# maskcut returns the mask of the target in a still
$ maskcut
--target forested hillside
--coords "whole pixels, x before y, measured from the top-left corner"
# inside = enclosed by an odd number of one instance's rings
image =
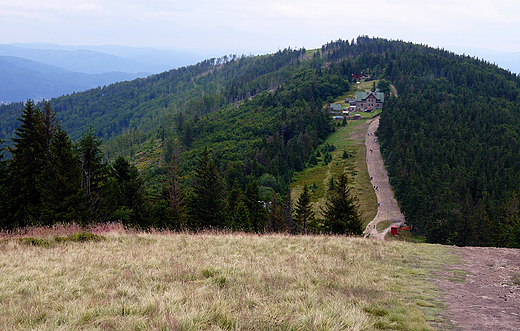
[[[228,227],[253,231],[299,231],[299,225],[293,222],[287,192],[294,173],[312,165],[316,148],[335,128],[324,105],[345,94],[350,89],[352,74],[363,73],[396,86],[400,98],[387,97],[378,134],[397,198],[408,221],[430,241],[463,245],[483,245],[520,246],[520,195],[520,78],[512,73],[470,57],[459,56],[447,51],[399,41],[358,37],[357,40],[331,42],[314,51],[286,49],[275,54],[260,56],[228,56],[129,82],[120,83],[50,100],[60,124],[80,146],[98,137],[105,142],[103,148],[110,161],[98,185],[108,190],[117,182],[121,191],[142,192],[142,200],[129,202],[129,194],[111,198],[100,191],[96,206],[102,221],[120,218],[133,225],[178,228]],[[1,109],[2,132],[7,135],[13,128],[13,114],[18,117],[24,105],[14,104]],[[320,220],[318,230],[330,229],[330,220]],[[33,219],[20,224],[38,223],[38,215]],[[85,220],[95,219],[95,215],[86,213]]]
[[[520,78],[508,72],[468,57],[455,56],[439,51],[417,49],[413,49],[392,61],[386,72],[387,77],[393,81],[400,94],[399,99],[390,99],[381,120],[379,133],[390,175],[398,199],[409,221],[428,236],[428,241],[461,245],[491,245],[520,247],[520,216],[519,212],[520,170]]]

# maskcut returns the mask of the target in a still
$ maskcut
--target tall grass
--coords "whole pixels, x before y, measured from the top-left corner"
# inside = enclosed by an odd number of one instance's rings
[[[345,237],[321,236],[251,235],[247,234],[211,233],[190,234],[186,233],[126,233],[112,231],[97,234],[105,239],[97,241],[63,241],[46,248],[25,243],[18,237],[5,236],[0,243],[0,329],[7,330],[369,330],[387,329],[408,330],[430,330],[428,322],[435,319],[434,314],[439,307],[437,290],[427,281],[431,270],[448,262],[450,248],[430,245],[415,245],[399,242],[384,242]]]

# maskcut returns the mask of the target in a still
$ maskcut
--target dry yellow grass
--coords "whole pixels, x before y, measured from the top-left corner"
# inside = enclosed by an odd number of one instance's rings
[[[439,306],[436,289],[428,280],[430,270],[448,262],[450,248],[431,245],[373,241],[357,238],[318,236],[258,235],[214,233],[193,234],[181,233],[150,234],[142,233],[127,234],[119,231],[102,234],[104,240],[92,242],[55,241],[48,236],[42,239],[53,243],[47,247],[34,246],[34,242],[11,237],[0,240],[0,329],[5,330],[375,330],[379,329],[430,330],[428,323]]]

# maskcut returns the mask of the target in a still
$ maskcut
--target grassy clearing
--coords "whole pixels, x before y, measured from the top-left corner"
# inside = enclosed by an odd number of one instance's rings
[[[100,234],[104,239],[99,241],[64,241],[48,247],[28,245],[15,238],[4,238],[0,243],[0,329],[7,330],[323,330],[430,330],[429,322],[437,321],[436,313],[441,306],[437,290],[428,280],[431,271],[451,262],[451,248],[437,245],[412,244],[395,241],[385,242],[343,237],[227,234],[221,233],[187,234],[124,234],[119,231]]]
[[[322,158],[318,158],[319,164],[313,167],[298,173],[295,180],[291,186],[293,203],[294,205],[303,189],[303,185],[313,186],[315,183],[317,187],[313,192],[311,189],[316,215],[321,216],[320,212],[325,203],[325,195],[331,178],[336,178],[342,172],[346,172],[349,176],[352,182],[352,190],[358,197],[363,220],[365,218],[365,225],[377,215],[377,198],[371,184],[366,163],[366,149],[364,143],[368,122],[361,120],[357,121],[350,121],[346,127],[340,127],[327,139],[326,143],[336,146],[336,150],[332,152],[332,161],[327,165],[323,165]],[[351,156],[347,159],[343,159],[344,150]]]
[[[374,84],[377,86],[379,82],[379,80],[361,80],[360,84],[352,84],[356,87],[352,94],[355,98],[356,93],[354,92],[360,91],[360,92],[364,91],[367,92],[372,91]]]

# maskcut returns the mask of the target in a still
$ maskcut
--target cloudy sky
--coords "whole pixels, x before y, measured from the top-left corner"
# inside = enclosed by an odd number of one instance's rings
[[[330,40],[345,39],[351,40],[359,35],[364,35],[409,41],[447,48],[453,46],[492,49],[497,51],[520,52],[520,0],[380,0],[364,1],[342,0],[259,0],[255,1],[247,0],[81,0],[0,0],[0,43],[29,42],[41,42],[68,45],[98,45],[111,44],[133,46],[175,47],[191,49],[217,49],[258,54],[274,52],[280,48],[295,47],[316,48]]]

